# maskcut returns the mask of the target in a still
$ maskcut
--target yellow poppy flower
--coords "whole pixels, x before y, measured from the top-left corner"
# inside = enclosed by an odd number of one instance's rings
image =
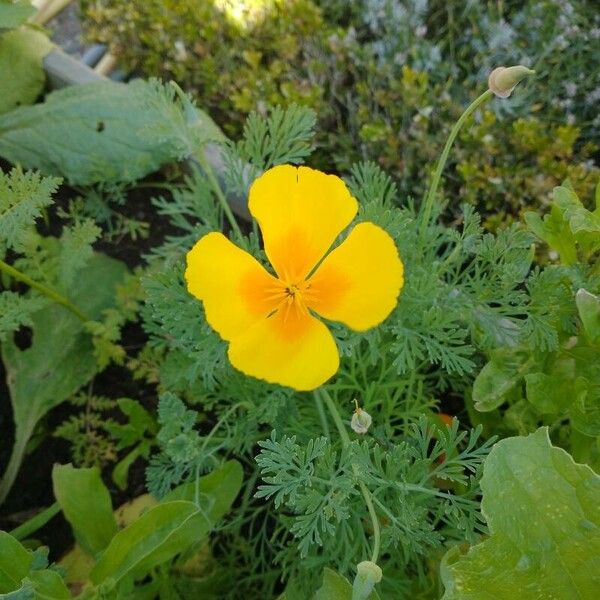
[[[203,302],[208,323],[229,343],[228,356],[233,366],[248,375],[303,391],[315,389],[336,373],[339,365],[339,354],[331,331],[312,314],[343,323],[354,330],[363,331],[381,323],[394,309],[403,281],[403,266],[393,240],[383,229],[369,222],[357,224],[342,243],[327,254],[337,237],[351,222],[358,210],[357,202],[340,178],[305,167],[282,165],[270,169],[255,181],[250,189],[248,207],[261,229],[266,254],[276,274],[272,275],[252,256],[235,245],[221,233],[213,232],[202,237],[187,254],[186,282],[188,291]]]

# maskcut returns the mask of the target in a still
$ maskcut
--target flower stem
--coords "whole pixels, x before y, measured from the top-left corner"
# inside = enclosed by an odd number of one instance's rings
[[[25,539],[42,527],[56,515],[60,512],[61,508],[57,501],[53,503],[53,504],[40,512],[30,519],[20,525],[8,533],[18,540]]]
[[[493,96],[493,92],[488,89],[471,103],[465,110],[453,127],[450,133],[438,162],[429,188],[425,199],[422,218],[420,228],[420,237],[423,237],[428,226],[435,198],[439,185],[442,173],[446,163],[452,146],[462,126],[475,110]]]
[[[69,310],[85,323],[89,320],[86,315],[66,298],[50,288],[40,283],[33,280],[23,273],[1,260],[0,261],[0,270],[6,273],[13,278],[24,283],[30,287],[37,290],[45,295],[56,303],[63,306]]]
[[[204,171],[219,201],[232,229],[238,237],[240,239],[242,239],[243,235],[235,217],[223,192],[212,167],[201,150],[196,157],[200,165]]]
[[[359,479],[359,486],[369,513],[371,519],[373,530],[373,546],[371,562],[376,563],[379,555],[381,535],[379,521],[377,517],[371,495],[363,481]],[[350,445],[350,439],[335,403],[327,391],[322,386],[319,390],[321,396],[325,402],[337,428],[344,448]],[[359,477],[359,472],[356,466],[352,464],[352,468],[356,476]]]
[[[317,390],[313,393],[315,401],[315,404],[317,408],[325,436],[330,439],[330,433],[329,426],[324,409],[323,402]]]

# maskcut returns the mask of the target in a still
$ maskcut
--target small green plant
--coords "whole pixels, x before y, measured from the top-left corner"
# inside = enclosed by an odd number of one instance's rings
[[[534,430],[541,424],[549,425],[552,439],[567,447],[578,461],[588,463],[597,468],[599,457],[598,437],[600,433],[600,372],[597,358],[600,351],[600,274],[597,260],[600,249],[600,185],[596,187],[596,209],[592,211],[586,209],[568,183],[555,189],[550,213],[541,218],[537,213],[525,213],[529,228],[559,257],[559,264],[550,266],[536,275],[538,279],[545,277],[554,281],[555,320],[550,331],[554,337],[552,345],[535,351],[520,344],[508,345],[495,350],[475,381],[473,391],[474,409],[485,413],[483,421],[489,423],[499,419],[508,431],[523,435]]]

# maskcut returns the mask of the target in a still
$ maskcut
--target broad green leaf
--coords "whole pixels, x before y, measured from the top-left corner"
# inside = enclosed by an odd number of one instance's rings
[[[4,531],[0,531],[0,598],[15,600],[65,600],[71,598],[63,580],[58,572],[45,569],[47,562],[45,558],[45,553],[41,553],[42,560],[35,560],[40,558],[40,552],[33,553],[25,548],[20,542]]]
[[[493,353],[490,361],[483,368],[476,378],[473,387],[473,397],[474,405],[477,410],[485,412],[495,409],[506,401],[507,395],[521,383],[524,376],[535,364],[533,357],[529,357],[527,352],[520,349],[506,348]]]
[[[66,586],[64,581],[58,572],[46,569],[45,570],[31,571],[26,581],[31,582],[35,595],[35,600],[68,600],[72,597]]]
[[[203,513],[194,503],[185,501],[174,501],[160,504],[145,513],[133,523],[115,535],[111,542],[98,561],[91,574],[91,581],[97,585],[109,578],[118,583],[125,577],[139,578],[155,566],[165,563],[194,544],[202,540],[210,531],[212,524]]]
[[[94,376],[96,368],[92,341],[78,318],[62,306],[51,304],[32,315],[32,345],[24,350],[19,349],[12,339],[8,339],[1,344],[2,358],[5,366],[16,428],[15,444],[7,472],[0,485],[0,503],[10,489],[29,439],[38,421],[50,410],[72,395]],[[69,298],[91,319],[99,319],[103,310],[114,305],[116,286],[121,282],[127,271],[124,263],[96,253],[75,280]]]
[[[600,297],[593,294],[582,288],[577,291],[576,298],[576,303],[580,318],[582,322],[584,330],[591,343],[600,342]]]
[[[345,577],[326,567],[323,571],[323,581],[322,585],[314,595],[313,600],[352,600],[352,586]],[[369,600],[378,600],[379,596],[375,590],[369,595]]]
[[[229,460],[224,465],[199,479],[198,489],[200,496],[200,502],[207,517],[214,523],[221,519],[228,510],[240,491],[243,478],[243,470],[241,464],[235,460]],[[176,488],[165,496],[164,501],[182,500],[193,501],[195,496],[196,488],[196,482],[192,481]],[[207,506],[203,506],[206,501]]]
[[[70,465],[57,465],[53,468],[52,475],[54,494],[61,507],[65,517],[73,529],[74,535],[81,547],[94,556],[106,547],[117,532],[117,526],[113,513],[110,495],[102,481],[98,467],[88,468],[74,468]]]
[[[190,501],[195,495],[196,483],[185,484],[174,490],[159,504],[149,495],[141,496],[130,509],[135,518],[118,516],[116,520],[128,523],[127,527],[116,535],[101,557],[91,575],[92,582],[99,583],[110,576],[117,581],[128,575],[139,577],[155,565],[165,562],[199,542],[206,537],[216,522],[229,510],[241,487],[243,471],[239,462],[231,460],[218,469],[198,480],[200,506]],[[149,510],[137,518],[140,507],[150,506]],[[130,508],[126,505],[117,511],[116,515]]]
[[[564,450],[552,446],[545,427],[528,436],[505,439],[495,445],[485,463],[481,486],[483,491],[482,510],[487,520],[490,533],[488,538],[461,556],[458,548],[451,549],[443,560],[441,574],[446,590],[442,600],[512,600],[516,598],[554,598],[564,600],[596,600],[600,586],[600,479],[588,466],[576,464]]]
[[[0,30],[5,29],[13,29],[23,24],[32,16],[36,13],[36,9],[31,4],[30,0],[0,0]]]
[[[45,75],[42,64],[42,60],[54,46],[44,34],[31,28],[23,27],[22,28],[0,35],[0,113],[5,113],[20,105],[24,106],[35,101],[42,91],[45,83]]]
[[[174,88],[140,80],[125,84],[106,80],[67,88],[50,93],[43,104],[17,109],[0,117],[0,155],[14,163],[19,163],[28,168],[36,168],[47,174],[60,174],[76,185],[135,181],[156,170],[163,164],[184,158],[197,149],[199,137],[203,141],[224,139],[222,133],[207,115],[197,109],[184,108],[176,101]]]
[[[25,549],[20,542],[4,531],[0,531],[0,594],[11,592],[19,588],[23,579],[27,576],[32,562],[32,554]]]

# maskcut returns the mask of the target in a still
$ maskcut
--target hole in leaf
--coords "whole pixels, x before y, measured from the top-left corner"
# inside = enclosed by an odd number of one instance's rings
[[[18,330],[14,332],[13,336],[13,340],[16,346],[22,351],[26,350],[31,347],[33,338],[33,332],[31,327],[25,326],[21,326]]]
[[[105,126],[104,122],[100,121],[98,121],[96,126],[96,130],[97,132],[101,132],[104,131],[105,127]]]

